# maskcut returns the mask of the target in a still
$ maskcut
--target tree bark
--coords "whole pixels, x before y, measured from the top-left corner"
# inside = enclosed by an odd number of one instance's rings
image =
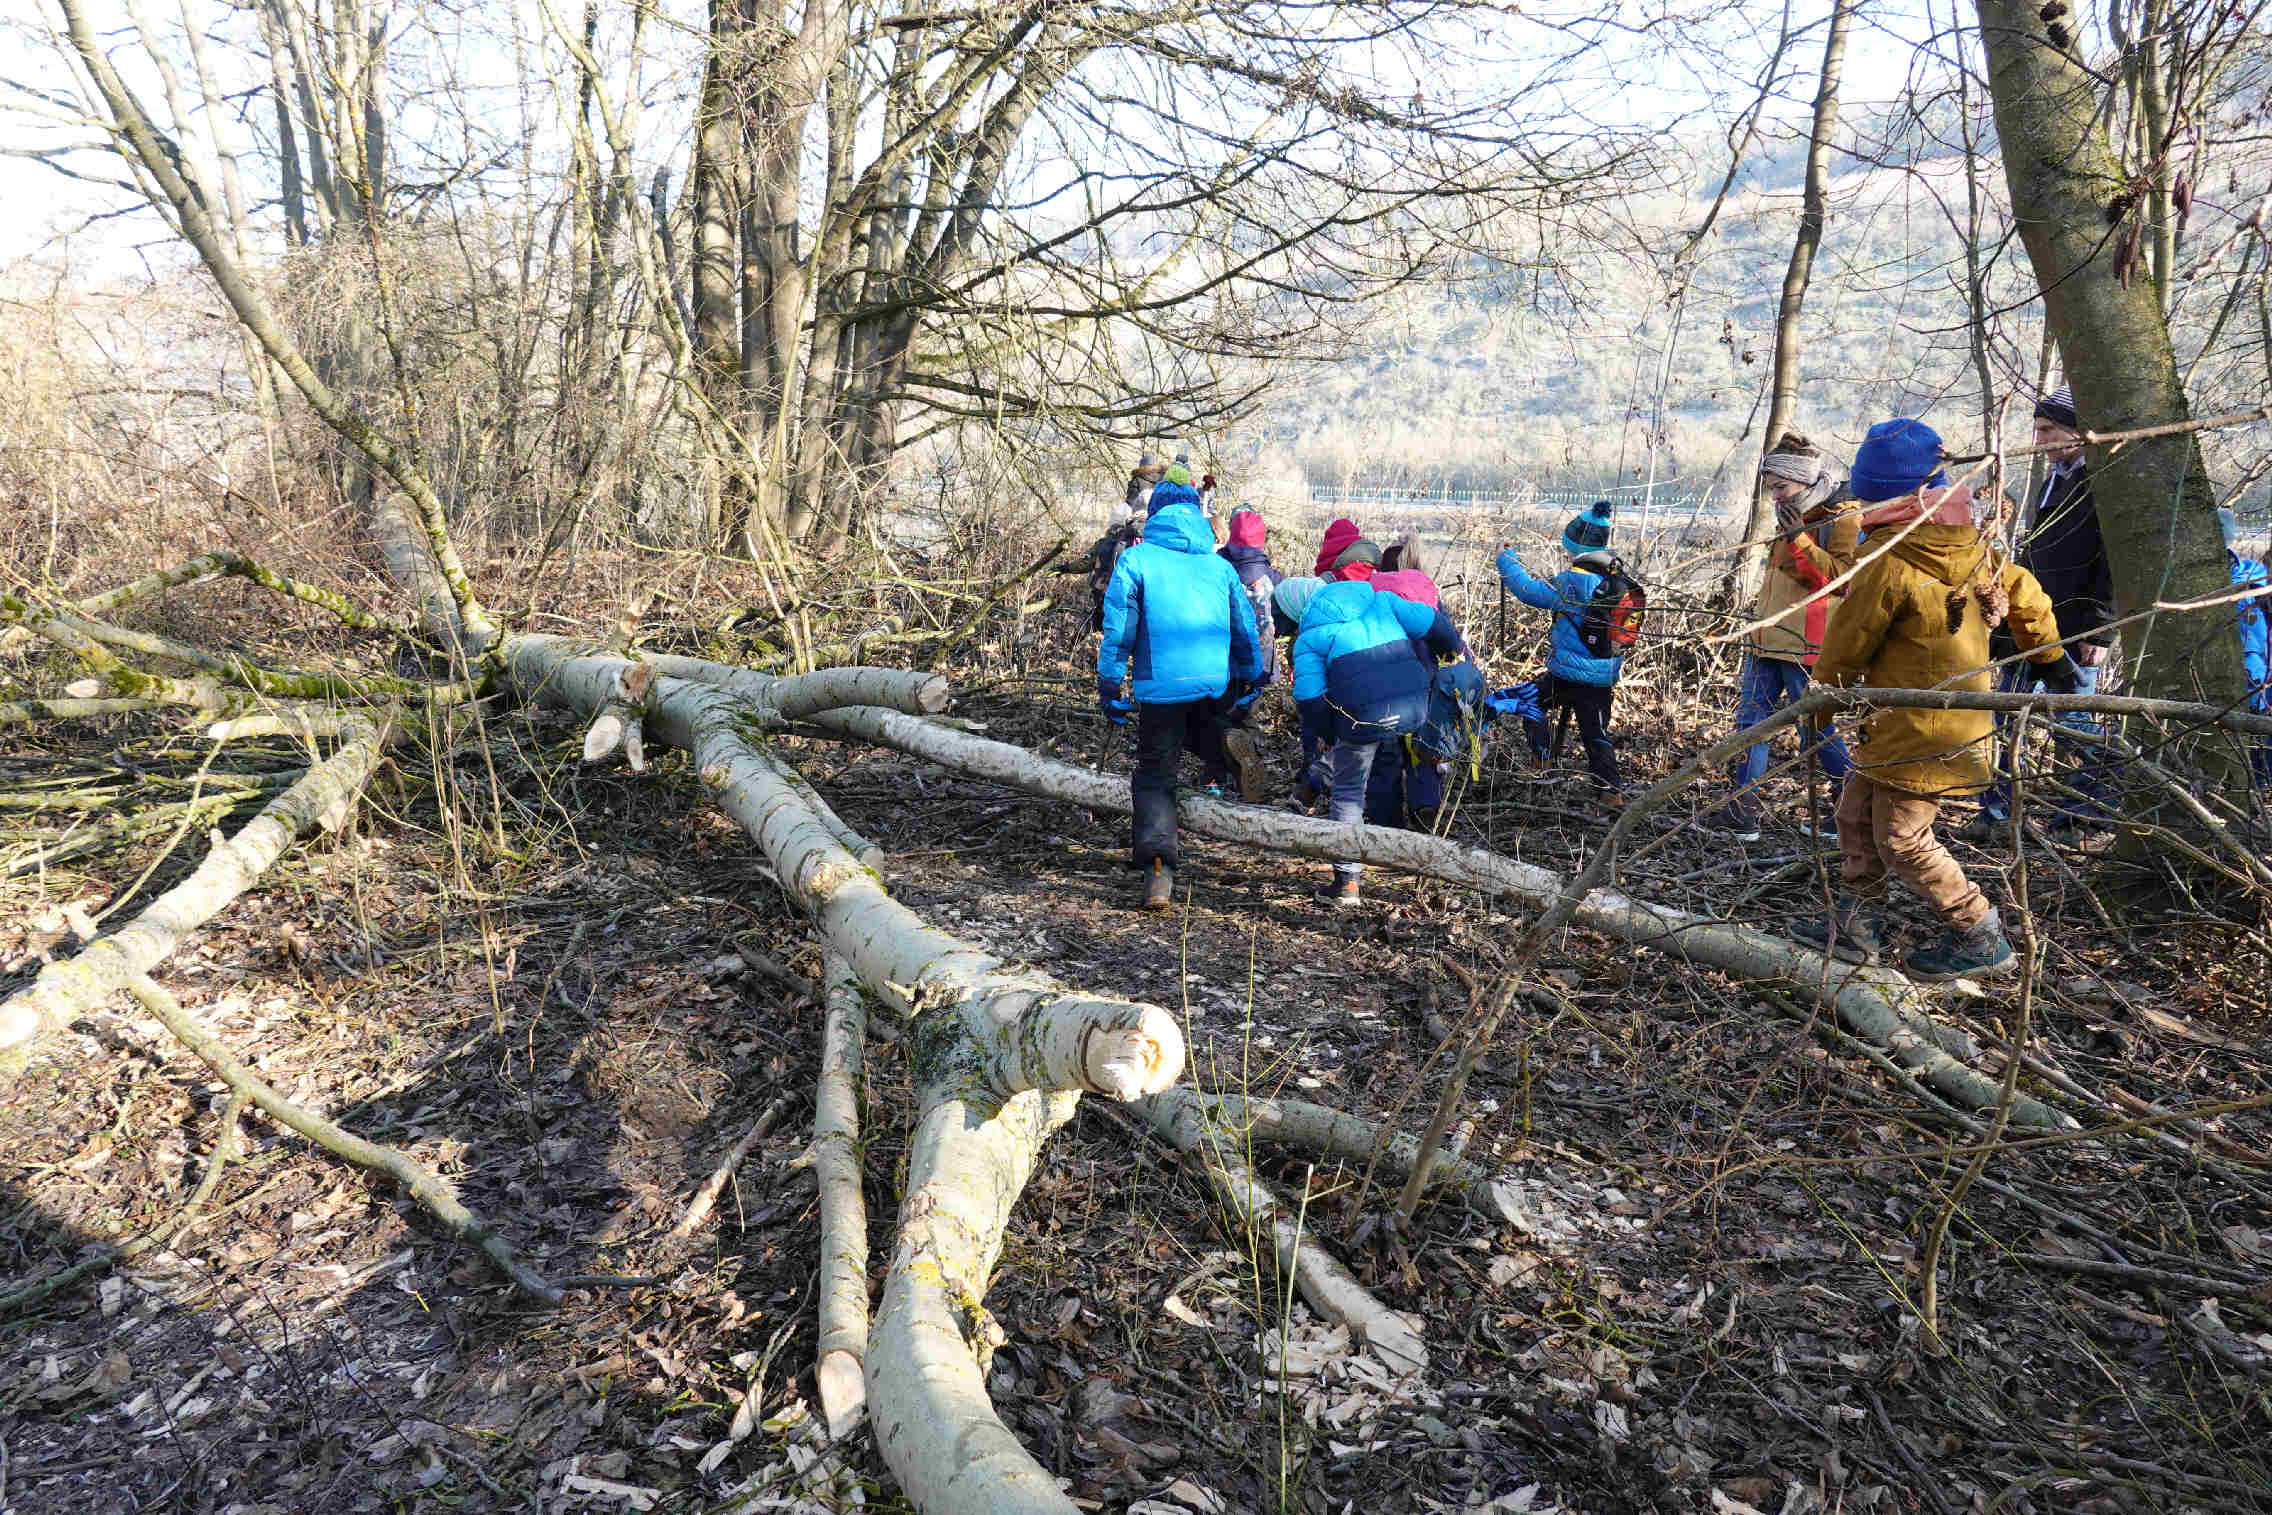
[[[2104,432],[2185,421],[2190,412],[2150,269],[2141,269],[2131,218],[2147,213],[2133,202],[2103,129],[2097,79],[2071,52],[2050,42],[2035,6],[2025,0],[1977,0],[2001,150],[2015,218],[2037,279],[2084,428]],[[2195,439],[2190,434],[2090,449],[2092,488],[2120,607],[2131,614],[2163,601],[2215,597],[2230,586],[2213,493]],[[2131,687],[2141,694],[2240,705],[2247,692],[2233,616],[2228,611],[2160,616],[2141,631],[2123,633]]]
[[[1800,378],[1802,351],[1800,316],[1827,218],[1827,164],[1839,117],[1841,73],[1848,26],[1859,0],[1834,0],[1815,102],[1805,171],[1801,217],[1781,288],[1773,358],[1773,376],[1768,418],[1763,433],[1762,453],[1772,449],[1792,420]],[[1728,603],[1742,603],[1754,590],[1765,561],[1766,541],[1776,520],[1772,501],[1755,470],[1749,511],[1741,539],[1750,544],[1731,565],[1723,591]]]
[[[870,1332],[868,1277],[869,1238],[860,1153],[860,1086],[867,1013],[864,993],[848,963],[839,954],[827,953],[823,968],[825,1015],[810,1156],[818,1187],[821,1219],[818,1340],[816,1346],[816,1383],[831,1438],[840,1438],[866,1417],[865,1371]]]

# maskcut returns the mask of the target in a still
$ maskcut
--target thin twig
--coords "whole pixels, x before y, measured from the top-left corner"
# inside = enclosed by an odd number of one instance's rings
[[[794,1095],[784,1094],[776,1099],[726,1155],[692,1198],[686,1212],[669,1234],[673,1240],[683,1240],[709,1215],[722,1191],[742,1162],[794,1103]]]

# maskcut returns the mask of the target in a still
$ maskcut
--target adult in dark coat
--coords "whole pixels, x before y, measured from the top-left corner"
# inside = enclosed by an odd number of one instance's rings
[[[2111,570],[2093,497],[2072,389],[2064,384],[2034,407],[2035,445],[2049,448],[2050,472],[2023,526],[2016,561],[2033,575],[2052,602],[2061,639],[2080,672],[2079,693],[2095,693],[2115,635],[2106,627],[2115,617]],[[2107,813],[2118,776],[2101,742],[2061,742],[2062,749],[2079,749],[2079,767],[2065,781],[2086,799],[2082,808],[2054,801],[2054,825],[2098,818]],[[1982,796],[1979,816],[1957,834],[1976,843],[1994,840],[2008,825],[2011,803],[2010,756],[2007,749],[1998,765],[1998,778]],[[2006,692],[2032,692],[2045,684],[2036,664],[2022,660],[2004,665],[1997,688]],[[2103,737],[2102,727],[2086,713],[2066,711],[2053,717],[2053,736],[2064,730]],[[2007,629],[2000,626],[1991,644],[1991,659],[2011,658],[2017,649]]]

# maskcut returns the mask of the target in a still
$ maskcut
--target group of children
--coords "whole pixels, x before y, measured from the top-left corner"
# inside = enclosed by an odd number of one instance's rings
[[[1097,695],[1109,718],[1129,717],[1120,684],[1132,677],[1137,738],[1132,856],[1146,876],[1145,907],[1166,909],[1174,896],[1176,764],[1187,747],[1223,778],[1235,762],[1243,798],[1260,799],[1264,775],[1241,713],[1280,672],[1274,641],[1284,636],[1305,761],[1296,803],[1326,798],[1335,821],[1427,819],[1441,793],[1440,757],[1415,744],[1445,686],[1481,689],[1470,652],[1408,541],[1384,552],[1346,519],[1331,523],[1310,576],[1287,578],[1269,563],[1261,517],[1241,510],[1220,547],[1179,462],[1147,494],[1140,529],[1102,570]],[[1761,464],[1778,520],[1745,660],[1738,730],[1805,695],[1810,679],[1832,687],[1988,690],[2000,652],[2012,658],[2005,687],[2089,688],[2067,607],[1977,524],[1971,489],[1948,482],[1940,436],[1921,421],[1901,418],[1871,427],[1845,475],[1806,438],[1785,433]],[[1806,722],[1800,739],[1835,789],[1834,815],[1811,829],[1840,843],[1842,887],[1827,918],[1799,923],[1792,934],[1850,962],[1880,961],[1888,885],[1897,879],[1941,918],[1941,939],[1908,955],[1906,973],[1924,981],[2001,975],[2015,962],[1997,910],[1936,836],[1943,800],[1991,789],[1996,717],[1984,711],[1878,706],[1860,719],[1851,752],[1826,719]],[[1553,613],[1546,671],[1491,702],[1522,717],[1534,754],[1547,755],[1549,714],[1566,709],[1577,721],[1595,794],[1613,811],[1624,797],[1609,715],[1632,631],[1618,622],[1623,566],[1610,551],[1611,506],[1599,501],[1569,522],[1561,538],[1570,566],[1542,579],[1509,548],[1496,561],[1502,583],[1521,602]],[[1710,824],[1742,838],[1759,835],[1757,788],[1770,762],[1764,742],[1738,756]],[[2254,709],[2267,708],[2267,628],[2262,600],[2239,610]],[[1340,862],[1315,898],[1339,907],[1360,903],[1360,865]],[[2074,427],[2072,399],[2064,389],[2037,406],[2038,433]],[[2234,585],[2261,586],[2266,570],[2233,550]]]

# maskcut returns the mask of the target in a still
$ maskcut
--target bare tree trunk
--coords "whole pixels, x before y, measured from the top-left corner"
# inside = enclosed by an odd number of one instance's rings
[[[2139,241],[2127,218],[2136,214],[2102,125],[2096,76],[2064,47],[2053,44],[2034,6],[2018,0],[1977,0],[2011,202],[2086,429],[2126,430],[2187,420],[2189,413],[2163,312],[2151,279],[2136,280]],[[2214,499],[2194,435],[2186,434],[2091,450],[2093,492],[2121,610],[2132,615],[2165,601],[2213,598],[2230,587]],[[2247,692],[2232,613],[2221,609],[2207,613],[2162,616],[2137,633],[2124,632],[2131,687],[2143,695],[2239,704]]]
[[[1802,213],[1781,290],[1773,360],[1774,368],[1768,418],[1763,433],[1763,452],[1770,450],[1791,422],[1800,377],[1801,347],[1800,319],[1813,263],[1821,242],[1827,215],[1827,163],[1839,116],[1839,92],[1847,30],[1857,0],[1834,0],[1816,99],[1804,181]],[[1752,543],[1732,562],[1721,592],[1728,603],[1741,603],[1756,585],[1765,560],[1765,539],[1775,519],[1772,501],[1755,472],[1750,507],[1741,540]]]
[[[711,31],[699,96],[692,186],[692,314],[696,385],[707,405],[712,455],[706,459],[707,532],[714,543],[740,538],[747,501],[745,449],[721,434],[742,411],[737,396],[741,368],[736,254],[738,205],[743,190],[735,82],[742,29],[738,0],[711,0]]]

